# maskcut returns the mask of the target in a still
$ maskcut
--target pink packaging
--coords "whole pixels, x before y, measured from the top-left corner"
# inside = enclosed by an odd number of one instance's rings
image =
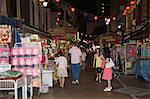
[[[0,58],[0,64],[9,64],[9,59],[7,58]]]
[[[25,63],[26,65],[25,58],[19,58],[19,64],[21,65],[25,65]]]
[[[26,50],[23,48],[18,48],[18,54],[20,55],[24,55],[26,53],[24,51]]]
[[[26,72],[28,76],[29,75],[32,75],[33,74],[31,68],[28,68]]]
[[[40,53],[40,49],[35,47],[36,48],[32,48],[32,54],[34,55],[38,55]]]
[[[19,65],[19,58],[12,58],[12,63],[11,64],[16,66]]]
[[[18,48],[12,48],[11,53],[11,55],[18,55]]]
[[[28,55],[32,55],[32,49],[30,48],[25,48],[25,54]]]
[[[36,56],[32,58],[32,63],[36,65],[38,65],[40,62],[40,60],[38,56]]]
[[[25,64],[28,65],[32,65],[33,63],[32,64],[32,59],[30,58],[26,58],[25,60]]]

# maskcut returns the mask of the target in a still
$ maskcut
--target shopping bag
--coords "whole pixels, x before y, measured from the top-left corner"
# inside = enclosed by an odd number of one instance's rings
[[[115,66],[115,64],[111,58],[109,58],[109,62],[106,63],[106,68],[113,68],[111,67]]]
[[[101,68],[104,68],[106,64],[106,61],[104,60],[102,60],[101,64]]]

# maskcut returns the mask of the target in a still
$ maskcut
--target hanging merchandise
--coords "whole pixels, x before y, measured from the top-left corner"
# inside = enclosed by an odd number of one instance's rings
[[[11,35],[12,35],[11,26],[9,25],[0,25],[0,44],[6,44],[11,43],[11,38],[12,40]]]

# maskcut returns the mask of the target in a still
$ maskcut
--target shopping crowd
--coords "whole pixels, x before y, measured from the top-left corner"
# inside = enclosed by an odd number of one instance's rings
[[[80,44],[79,46],[75,41],[74,43],[73,41],[72,46],[68,51],[66,55],[64,52],[65,51],[59,50],[57,54],[58,55],[56,59],[55,57],[55,60],[57,68],[56,74],[59,80],[59,86],[64,89],[66,77],[68,77],[68,70],[67,72],[69,66],[68,66],[70,63],[71,74],[72,80],[72,84],[80,85],[80,72],[86,70],[86,67],[89,66],[93,66],[93,67],[95,70],[95,81],[99,83],[101,83],[102,80],[106,80],[107,82],[107,87],[104,88],[104,91],[110,91],[112,90],[112,86],[111,82],[113,78],[113,72],[112,67],[115,65],[112,58],[113,57],[111,53],[113,53],[110,51],[113,51],[111,46],[107,44],[103,44],[103,46],[101,49],[100,47],[95,49],[96,50],[90,49],[80,48]],[[69,56],[64,56],[67,55]]]

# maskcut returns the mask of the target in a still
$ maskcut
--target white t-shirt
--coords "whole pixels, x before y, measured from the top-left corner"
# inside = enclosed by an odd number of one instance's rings
[[[81,51],[78,47],[74,46],[69,50],[69,52],[71,55],[71,62],[72,64],[76,64],[80,63],[80,58],[82,54]]]

